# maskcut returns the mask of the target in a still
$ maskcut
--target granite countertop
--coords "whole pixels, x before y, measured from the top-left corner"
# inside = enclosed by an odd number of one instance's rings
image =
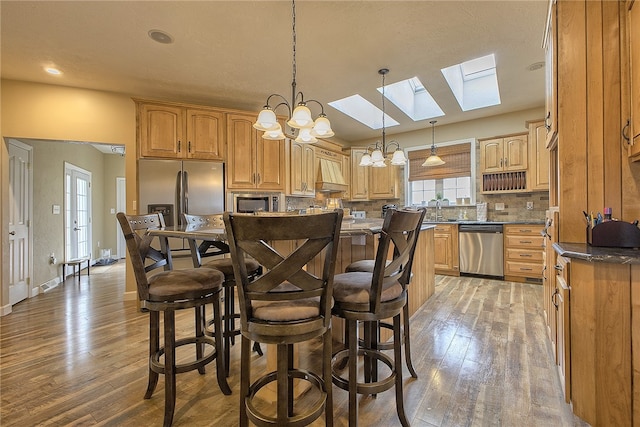
[[[545,221],[543,220],[529,220],[507,221],[487,221],[465,220],[447,220],[439,221],[425,220],[424,223],[429,224],[440,224],[444,223],[455,224],[464,224],[462,225],[471,224],[499,224],[503,225],[514,224],[523,224],[540,225],[544,225]]]
[[[379,233],[383,224],[383,220],[372,218],[370,219],[344,219],[341,228],[341,236],[369,235]],[[420,230],[427,230],[425,229],[435,228],[435,224],[429,224],[425,222]]]
[[[640,250],[631,248],[594,247],[584,243],[571,243],[560,242],[552,244],[554,249],[559,255],[569,258],[582,260],[592,262],[599,262],[621,264],[640,264]]]

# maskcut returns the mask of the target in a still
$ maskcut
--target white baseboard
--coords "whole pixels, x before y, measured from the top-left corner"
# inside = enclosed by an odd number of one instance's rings
[[[128,291],[130,292],[125,292],[123,295],[123,300],[126,301],[130,301],[134,300],[134,301],[138,299],[137,291]]]
[[[7,304],[7,305],[0,307],[0,317],[10,314],[12,312],[12,308],[11,304]]]

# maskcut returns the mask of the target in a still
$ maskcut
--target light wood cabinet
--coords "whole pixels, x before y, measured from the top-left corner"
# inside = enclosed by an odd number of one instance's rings
[[[434,233],[434,256],[435,272],[439,274],[459,276],[459,253],[458,228],[458,224],[437,224]]]
[[[138,125],[139,157],[151,158],[216,160],[224,160],[225,150],[225,132],[224,111],[211,109],[204,107],[173,104],[152,103],[141,101],[137,101]]]
[[[547,20],[544,42],[545,56],[545,117],[544,121],[545,131],[545,147],[550,148],[555,144],[557,133],[557,55],[558,50],[557,43],[557,21],[555,0],[553,0],[550,5]]]
[[[398,178],[397,180],[398,169],[396,166],[388,165],[386,167],[378,168],[371,167],[369,175],[369,199],[393,199],[397,198],[398,188]]]
[[[528,122],[529,132],[528,142],[529,150],[529,168],[527,173],[528,179],[528,190],[533,191],[548,191],[550,179],[549,171],[550,161],[550,154],[546,144],[546,137],[547,131],[543,121]]]
[[[363,155],[368,151],[365,149],[353,148],[349,150],[351,162],[350,163],[350,190],[351,196],[350,200],[354,201],[369,200],[369,194],[368,187],[369,183],[369,172],[370,168],[366,167],[360,167],[359,164]]]
[[[570,278],[570,264],[569,259],[562,257],[558,257],[557,263],[554,267],[556,271],[556,288],[552,300],[555,310],[555,336],[556,344],[555,349],[556,363],[561,384],[566,403],[569,403],[571,396],[571,382],[570,357],[571,351],[570,332],[570,321],[569,317],[570,309],[570,293],[569,288]]]
[[[315,151],[313,146],[309,144],[303,144],[290,140],[290,162],[289,175],[290,179],[289,192],[290,195],[306,197],[311,197],[315,196]]]
[[[509,280],[518,281],[531,280],[541,282],[544,259],[543,242],[543,238],[542,233],[543,225],[505,224],[503,229],[504,235],[504,271],[505,279]]]
[[[255,189],[286,192],[286,153],[285,140],[276,141],[263,139],[253,127],[256,115],[248,114],[227,114],[227,139],[228,143],[226,175],[227,174],[227,189]]]
[[[630,139],[629,156],[635,160],[640,160],[640,6],[638,0],[630,3],[628,15],[629,39],[630,64],[631,96],[631,117],[628,135]]]
[[[492,173],[497,172],[526,170],[528,163],[528,147],[527,134],[519,134],[501,138],[497,138],[480,141],[481,155],[481,169],[482,173]]]

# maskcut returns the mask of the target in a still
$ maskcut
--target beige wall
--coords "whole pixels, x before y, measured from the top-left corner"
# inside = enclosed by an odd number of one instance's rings
[[[136,138],[135,105],[129,96],[119,94],[49,85],[36,84],[9,80],[2,80],[0,84],[0,131],[5,140],[10,137],[49,140],[80,141],[122,144],[126,146],[125,166],[126,176],[135,177],[137,173],[136,168]],[[0,216],[2,249],[0,260],[4,266],[8,265],[8,156],[6,143],[0,144],[0,189],[1,195]],[[0,284],[0,315],[10,313],[8,289],[8,269],[3,268]],[[130,209],[137,192],[135,179],[128,179],[127,184],[127,208]],[[135,289],[132,274],[127,279],[127,295]]]
[[[74,144],[52,141],[28,140],[23,139],[20,141],[33,147],[33,234],[36,239],[33,249],[33,274],[31,283],[32,287],[38,287],[52,280],[56,280],[63,274],[59,264],[64,258],[64,214],[52,214],[52,206],[57,205],[64,209],[64,175],[65,161],[91,173],[92,187],[91,201],[92,213],[92,237],[93,245],[91,249],[92,259],[97,260],[100,256],[100,248],[115,247],[115,215],[110,213],[110,207],[115,207],[116,196],[115,185],[115,176],[124,176],[124,159],[118,155],[104,154],[87,144]],[[54,253],[58,261],[58,265],[50,265],[49,260],[50,253]]]

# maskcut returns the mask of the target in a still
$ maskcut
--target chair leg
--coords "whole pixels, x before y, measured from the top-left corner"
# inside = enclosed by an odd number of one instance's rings
[[[228,371],[227,365],[231,362],[226,357],[223,341],[223,336],[222,319],[219,294],[219,292],[213,303],[214,329],[214,334],[216,357],[216,373],[219,386],[224,395],[230,395],[232,392],[226,379]]]
[[[333,390],[331,365],[332,351],[332,332],[330,327],[324,335],[323,350],[323,377],[326,396],[325,411],[325,425],[328,427],[333,427],[333,399],[332,388]]]
[[[276,388],[277,386],[276,416],[278,425],[286,425],[288,416],[291,412],[290,405],[290,395],[292,395],[292,379],[290,379],[288,374],[289,370],[289,345],[285,344],[277,344],[277,355]]]
[[[241,336],[241,362],[240,385],[240,389],[239,398],[240,402],[239,425],[241,427],[246,427],[249,425],[246,405],[246,399],[249,394],[249,387],[251,362],[250,357],[250,349],[251,341],[243,336]]]
[[[229,286],[225,282],[224,293],[224,357],[227,362],[226,365],[226,376],[229,377],[230,355],[230,349],[231,345],[235,344],[234,329],[235,329],[234,312],[234,291],[233,286]]]
[[[204,336],[205,309],[204,305],[195,307],[195,337],[200,338]],[[196,343],[196,359],[202,359],[204,352],[204,343]],[[205,374],[205,366],[198,367],[198,372],[201,374]]]
[[[164,344],[165,370],[164,374],[165,386],[165,412],[163,425],[166,427],[171,426],[174,414],[176,394],[176,377],[175,354],[175,312],[171,310],[164,310]]]
[[[409,423],[406,417],[404,408],[403,395],[402,363],[402,349],[400,321],[400,314],[397,314],[393,319],[394,349],[394,359],[395,381],[395,390],[397,413],[403,427],[409,427]]]
[[[407,367],[410,373],[413,378],[418,378],[417,373],[412,363],[411,354],[410,336],[409,319],[409,310],[408,303],[403,306],[403,331],[404,335],[405,355],[405,359]]]
[[[149,370],[148,385],[144,397],[146,399],[150,399],[157,385],[159,377],[159,374],[151,369],[151,360],[158,351],[160,347],[159,330],[159,311],[150,311],[149,314],[150,329],[149,350]]]
[[[357,355],[358,351],[357,328],[357,321],[353,320],[344,320],[349,323],[349,345],[348,349],[349,379],[349,427],[357,427],[358,412],[357,391]]]

